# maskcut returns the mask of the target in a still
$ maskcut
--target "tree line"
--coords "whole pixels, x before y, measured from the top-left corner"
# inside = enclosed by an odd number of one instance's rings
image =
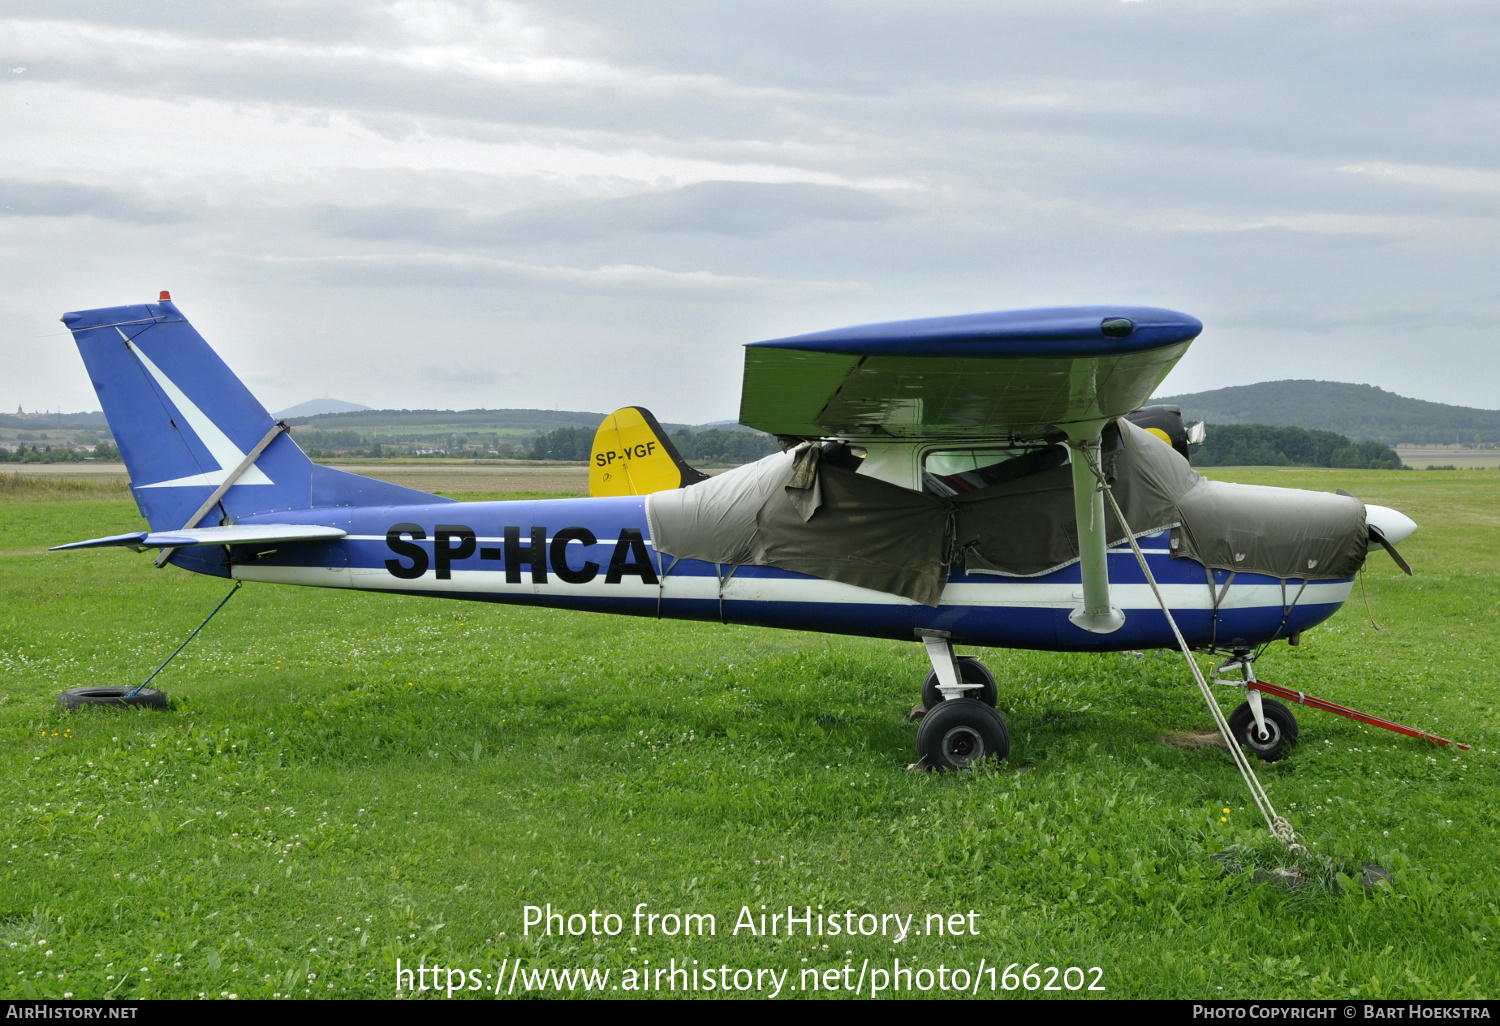
[[[1343,435],[1331,431],[1252,424],[1208,424],[1207,440],[1193,449],[1191,462],[1196,466],[1300,466],[1354,469],[1403,469],[1403,464],[1396,451],[1378,442],[1353,442]]]
[[[13,451],[0,445],[0,463],[51,463],[93,461],[117,461],[121,459],[118,449],[107,443],[100,443],[90,450],[79,450],[57,447],[45,443],[27,446],[23,444]]]
[[[352,430],[314,430],[301,426],[293,426],[293,437],[308,455],[314,458],[342,456],[365,457],[390,457],[435,456],[466,458],[527,458],[530,454],[529,440],[503,437],[497,432],[453,432],[421,434],[388,434],[364,433]]]
[[[669,436],[684,460],[693,465],[736,465],[754,461],[779,450],[778,444],[773,436],[759,432],[730,430],[711,428],[695,432],[685,428],[672,432]],[[537,436],[529,455],[533,460],[586,461],[591,458],[595,430],[577,427],[563,427]]]

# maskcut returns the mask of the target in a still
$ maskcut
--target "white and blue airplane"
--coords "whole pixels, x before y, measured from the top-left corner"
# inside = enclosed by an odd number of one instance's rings
[[[953,769],[1010,751],[992,674],[956,645],[1071,651],[1124,651],[1178,645],[1116,517],[1106,514],[1101,474],[1120,502],[1173,618],[1192,647],[1229,652],[1249,684],[1254,650],[1277,639],[1296,640],[1341,607],[1368,549],[1394,546],[1417,527],[1400,513],[1342,495],[1213,483],[1190,470],[1180,430],[1142,429],[1130,420],[1203,328],[1191,316],[1149,307],[1081,307],[1000,312],[862,326],[747,345],[740,421],[779,436],[787,451],[710,478],[685,466],[651,415],[632,406],[609,417],[596,438],[589,498],[462,502],[314,464],[163,294],[158,302],[65,314],[128,470],[132,493],[151,530],[57,546],[158,548],[156,564],[239,581],[354,589],[653,617],[699,620],[921,641],[931,658],[917,747],[928,766]],[[1230,724],[1253,753],[1275,759],[1297,735],[1291,711],[1249,687]]]

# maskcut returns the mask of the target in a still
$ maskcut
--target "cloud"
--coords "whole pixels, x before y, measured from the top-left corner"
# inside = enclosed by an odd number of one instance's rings
[[[733,131],[735,123],[767,118],[765,101],[780,93],[774,89],[743,87],[710,72],[688,73],[603,60],[573,51],[514,4],[487,4],[491,18],[464,4],[394,4],[347,35],[329,38],[252,33],[244,26],[225,32],[199,20],[196,31],[170,26],[147,28],[95,20],[43,18],[0,20],[0,47],[33,55],[32,77],[42,81],[92,84],[112,92],[159,98],[189,96],[367,113],[378,118],[398,113],[550,127],[561,124],[588,129],[653,128],[667,133]],[[715,97],[732,102],[740,113],[731,123],[710,114]]]
[[[1387,163],[1378,162],[1340,167],[1339,171],[1378,179],[1423,187],[1489,193],[1500,193],[1500,172],[1471,168]]]
[[[1142,301],[1191,311],[1209,326],[1179,370],[1182,392],[1248,379],[1276,352],[1276,376],[1308,376],[1287,363],[1364,367],[1386,389],[1420,382],[1427,398],[1483,406],[1500,383],[1488,360],[1471,358],[1500,311],[1492,280],[1500,248],[1500,7],[1332,0],[1326,4],[1044,0],[924,6],[796,0],[710,5],[691,0],[582,5],[573,0],[236,1],[182,6],[91,0],[12,0],[0,22],[0,52],[25,74],[0,75],[0,135],[6,146],[0,241],[0,359],[26,407],[96,404],[78,368],[41,367],[19,343],[62,309],[180,290],[229,344],[248,355],[288,322],[326,324],[324,366],[388,405],[437,405],[436,382],[414,373],[393,386],[376,372],[430,330],[438,308],[449,340],[471,319],[496,332],[524,322],[526,336],[580,361],[629,339],[637,350],[667,335],[676,341],[630,383],[632,396],[672,421],[703,422],[733,413],[738,342],[857,322],[1048,303]],[[515,385],[529,403],[577,408],[561,381],[540,369]],[[605,380],[589,404],[604,409],[618,381]]]
[[[46,217],[55,218],[84,216],[132,223],[166,225],[188,220],[188,215],[180,210],[167,208],[135,192],[84,185],[62,180],[40,181],[17,179],[0,179],[0,217]]]
[[[526,208],[494,216],[428,207],[374,205],[325,207],[313,213],[314,222],[331,233],[351,238],[493,245],[519,241],[578,242],[628,233],[691,234],[761,237],[822,220],[854,222],[879,221],[892,215],[893,207],[886,199],[849,188],[802,183],[766,183],[718,181],[612,199],[579,201]]]
[[[291,258],[267,256],[253,259],[253,263],[303,282],[316,281],[331,284],[381,287],[390,285],[474,288],[491,286],[580,288],[591,292],[616,291],[666,293],[681,297],[723,297],[747,294],[763,295],[848,293],[868,290],[868,285],[857,282],[800,280],[726,275],[702,271],[678,271],[658,267],[623,264],[588,268],[559,265],[541,265],[470,255],[423,253],[348,255]]]
[[[477,389],[493,389],[498,386],[512,384],[520,380],[522,375],[492,369],[475,367],[467,361],[450,364],[424,364],[417,373],[423,381],[430,383],[445,394],[455,392],[460,394]]]
[[[1493,326],[1493,317],[1476,312],[1384,307],[1376,306],[1370,309],[1333,311],[1318,308],[1247,311],[1226,315],[1217,323],[1221,329],[1230,330],[1325,335],[1352,329],[1384,335],[1425,333],[1440,329],[1458,330],[1464,332],[1485,332]]]

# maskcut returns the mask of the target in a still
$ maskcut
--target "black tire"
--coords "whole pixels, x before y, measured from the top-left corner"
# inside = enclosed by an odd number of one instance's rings
[[[964,697],[976,699],[992,707],[997,706],[998,690],[995,677],[976,657],[961,655],[957,657],[961,682],[982,685],[978,690],[970,689],[964,693]],[[929,711],[945,700],[939,688],[935,670],[930,670],[921,689],[922,706]]]
[[[166,694],[159,690],[144,687],[137,694],[126,696],[134,687],[106,686],[72,688],[65,690],[58,697],[57,706],[71,710],[86,706],[112,706],[166,710],[169,705]]]
[[[1004,721],[994,708],[976,699],[963,698],[940,702],[926,713],[920,724],[917,741],[919,755],[927,768],[943,771],[963,770],[984,759],[1004,759],[1009,755],[1010,741]]]
[[[1273,762],[1283,757],[1288,749],[1297,742],[1299,732],[1297,723],[1292,713],[1285,705],[1272,699],[1262,698],[1262,710],[1269,736],[1263,739],[1259,736],[1253,715],[1248,702],[1240,704],[1229,717],[1228,721],[1232,736],[1261,761]]]

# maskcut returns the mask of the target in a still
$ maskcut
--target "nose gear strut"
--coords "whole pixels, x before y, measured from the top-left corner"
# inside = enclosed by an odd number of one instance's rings
[[[1263,743],[1271,740],[1271,733],[1266,722],[1264,708],[1260,692],[1247,686],[1256,680],[1253,668],[1254,655],[1249,649],[1236,649],[1230,658],[1212,671],[1211,679],[1216,683],[1230,683],[1236,686],[1245,686],[1247,691],[1247,704],[1255,725],[1258,739]],[[1222,675],[1237,669],[1242,673],[1242,684],[1222,680]]]

